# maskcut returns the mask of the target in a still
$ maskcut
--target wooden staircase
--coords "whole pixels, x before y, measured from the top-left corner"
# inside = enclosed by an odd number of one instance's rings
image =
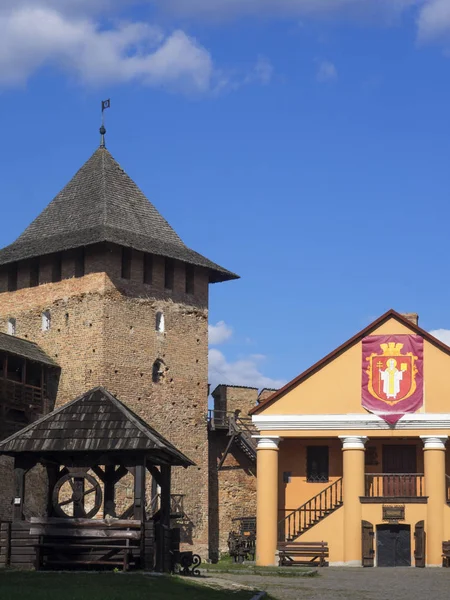
[[[343,505],[343,478],[340,478],[298,508],[291,512],[283,519],[278,524],[278,542],[291,542],[303,534],[338,509]]]
[[[218,410],[208,411],[208,426],[210,430],[227,430],[227,435],[229,439],[227,446],[220,459],[217,470],[221,469],[232,445],[235,444],[247,457],[251,462],[256,463],[256,440],[252,437],[258,434],[258,431],[252,422],[251,418],[239,416],[236,412],[231,413]]]

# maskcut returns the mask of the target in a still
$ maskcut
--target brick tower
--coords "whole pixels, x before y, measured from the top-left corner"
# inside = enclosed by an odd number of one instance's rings
[[[36,343],[62,367],[55,405],[61,405],[96,385],[103,385],[166,437],[197,464],[186,472],[175,472],[173,492],[184,494],[185,525],[181,539],[205,555],[208,542],[208,454],[206,421],[208,386],[207,358],[208,348],[208,284],[234,279],[235,275],[188,248],[102,144],[63,189],[13,244],[0,251],[0,327],[7,332],[8,322],[14,320],[16,335]]]

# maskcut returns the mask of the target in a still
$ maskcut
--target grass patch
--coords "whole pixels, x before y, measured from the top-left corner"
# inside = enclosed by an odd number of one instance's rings
[[[254,592],[245,591],[233,592],[229,590],[214,590],[210,588],[198,586],[190,582],[177,577],[164,576],[158,577],[151,577],[140,574],[102,573],[49,573],[9,570],[0,570],[0,598],[8,600],[81,600],[140,600],[147,598],[154,600],[228,600],[232,598],[236,600],[250,600]]]
[[[232,558],[228,556],[224,556],[218,563],[202,563],[200,568],[205,570],[209,573],[230,573],[239,574],[284,576],[287,577],[313,577],[318,575],[317,569],[309,567],[278,567],[274,566],[264,567],[257,567],[253,562],[239,563],[235,563]]]

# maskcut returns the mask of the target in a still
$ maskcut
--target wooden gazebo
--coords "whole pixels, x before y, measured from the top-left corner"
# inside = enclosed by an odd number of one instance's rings
[[[91,564],[100,565],[120,565],[167,571],[170,567],[170,532],[171,466],[189,466],[195,464],[104,388],[98,387],[36,421],[0,443],[0,453],[14,458],[14,490],[12,522],[2,522],[0,529],[0,564],[15,566],[40,568]],[[26,473],[39,462],[46,468],[48,481],[47,508],[45,515],[28,519],[24,517]],[[158,512],[149,520],[146,514],[146,473],[150,474],[160,490],[160,503]],[[125,495],[117,497],[115,485],[130,473],[133,478],[134,495],[128,506],[124,505]]]

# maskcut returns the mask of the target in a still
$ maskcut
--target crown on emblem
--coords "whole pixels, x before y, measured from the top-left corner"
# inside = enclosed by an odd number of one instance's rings
[[[405,344],[401,343],[390,342],[388,343],[384,343],[380,344],[380,346],[383,351],[383,355],[386,356],[397,356],[401,355],[401,351],[404,345]]]

